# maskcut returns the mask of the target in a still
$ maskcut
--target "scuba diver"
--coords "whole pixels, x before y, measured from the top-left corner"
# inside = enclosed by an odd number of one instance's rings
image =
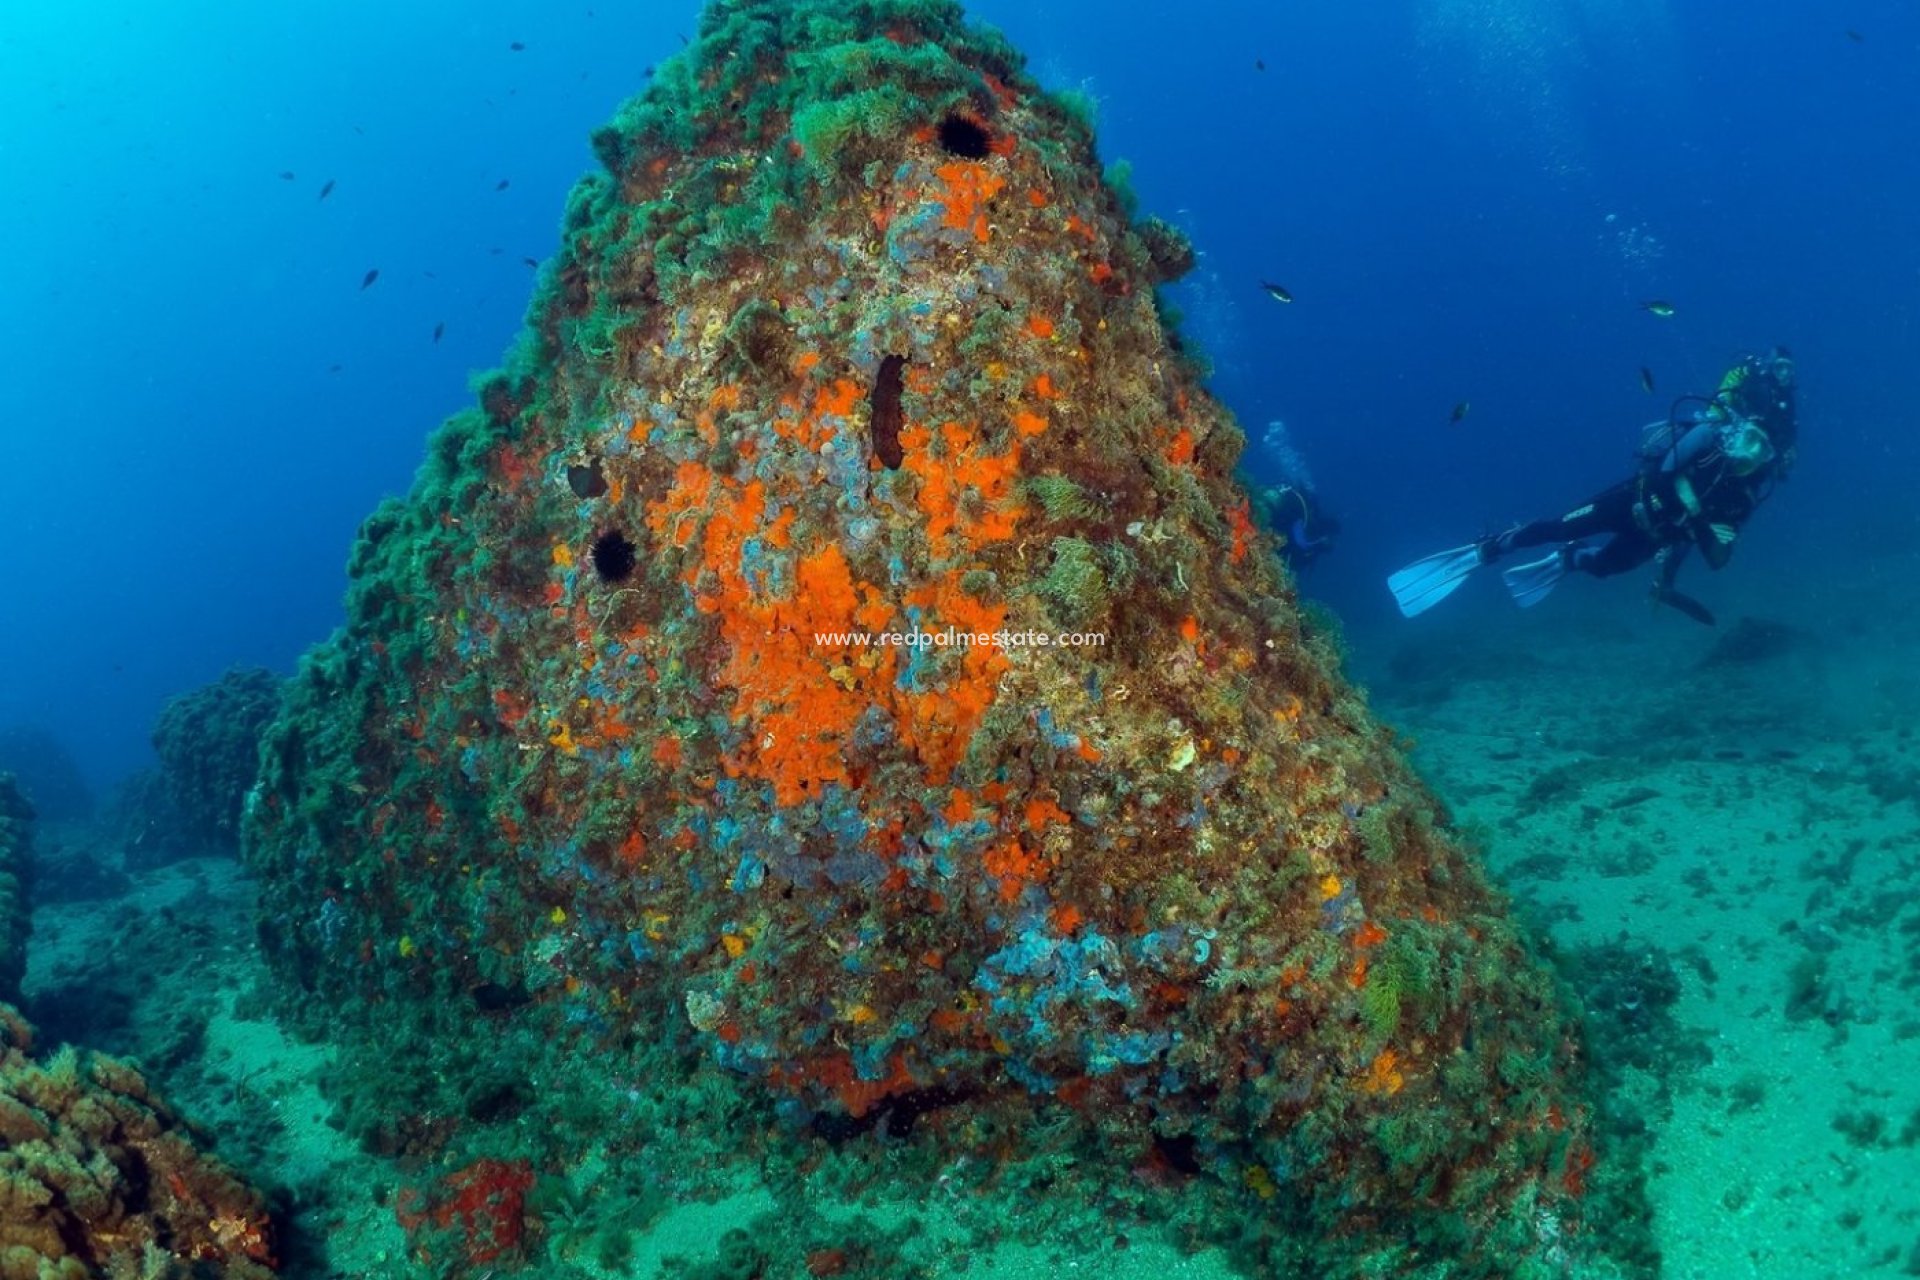
[[[1332,549],[1341,524],[1320,503],[1316,491],[1294,480],[1257,489],[1254,501],[1265,524],[1279,534],[1281,555],[1296,574]]]
[[[1284,420],[1269,421],[1261,437],[1259,453],[1265,465],[1261,468],[1276,476],[1273,484],[1249,485],[1257,516],[1264,525],[1279,535],[1280,553],[1292,570],[1299,572],[1331,549],[1341,524],[1324,509],[1304,458],[1295,446]]]
[[[1667,419],[1644,429],[1637,473],[1562,516],[1541,520],[1420,560],[1390,576],[1388,584],[1403,615],[1417,616],[1451,594],[1476,569],[1518,549],[1551,546],[1548,556],[1505,569],[1502,579],[1516,603],[1527,608],[1542,600],[1570,569],[1605,578],[1657,561],[1652,599],[1711,627],[1713,613],[1672,586],[1681,564],[1694,549],[1716,571],[1727,563],[1742,525],[1791,468],[1796,457],[1797,429],[1793,360],[1783,346],[1765,355],[1749,355],[1730,368],[1713,397],[1686,396],[1676,401]]]

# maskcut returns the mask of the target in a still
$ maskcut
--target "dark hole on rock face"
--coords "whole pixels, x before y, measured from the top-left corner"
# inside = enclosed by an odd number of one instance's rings
[[[489,981],[473,989],[472,997],[478,1009],[488,1013],[507,1011],[523,1006],[531,1001],[531,996],[522,985],[509,986]]]
[[[870,431],[875,455],[888,470],[898,470],[904,461],[904,453],[900,438],[903,421],[901,402],[904,379],[904,357],[889,354],[881,361],[870,397]]]
[[[889,1137],[902,1138],[909,1136],[919,1118],[935,1111],[966,1101],[971,1096],[967,1090],[939,1085],[910,1090],[894,1098],[888,1111],[886,1131]]]
[[[990,152],[991,136],[987,129],[977,122],[960,115],[948,115],[939,124],[937,134],[940,145],[948,153],[968,159],[984,159]]]
[[[584,499],[600,497],[608,492],[609,486],[598,463],[570,464],[567,470],[568,485],[577,496]]]
[[[1190,1133],[1170,1137],[1158,1135],[1155,1139],[1155,1149],[1171,1168],[1183,1174],[1194,1175],[1203,1171],[1197,1155],[1197,1140]]]
[[[499,1082],[483,1088],[467,1100],[467,1114],[469,1119],[482,1124],[496,1123],[514,1118],[524,1112],[533,1100],[531,1090],[522,1082]]]
[[[590,557],[595,570],[604,581],[617,583],[626,580],[637,565],[637,547],[618,530],[611,530],[598,536],[592,545]]]
[[[831,1144],[837,1145],[871,1130],[884,1113],[876,1108],[859,1117],[835,1112],[819,1112],[811,1118],[811,1127],[814,1133]]]

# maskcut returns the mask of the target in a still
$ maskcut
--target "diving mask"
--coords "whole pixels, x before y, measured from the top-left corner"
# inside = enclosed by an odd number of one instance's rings
[[[1765,431],[1751,419],[1735,417],[1721,428],[1720,447],[1735,475],[1746,476],[1773,459],[1775,452],[1773,444]]]

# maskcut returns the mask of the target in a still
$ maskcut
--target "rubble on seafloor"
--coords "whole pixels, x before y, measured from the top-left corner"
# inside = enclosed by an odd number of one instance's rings
[[[427,1172],[395,1206],[423,1261],[493,1273],[545,1262],[568,1169],[620,1168],[632,1198],[711,1191],[729,1161],[755,1161],[790,1199],[828,1155],[868,1192],[964,1183],[975,1198],[1085,1206],[1108,1222],[1153,1221],[1262,1275],[1546,1275],[1616,1246],[1600,1227],[1645,1221],[1635,1171],[1598,1149],[1577,1029],[1544,966],[1304,613],[1232,473],[1244,438],[1167,325],[1156,294],[1193,256],[1165,223],[1145,231],[1102,178],[1083,105],[1037,87],[1014,48],[943,0],[728,0],[593,141],[604,168],[576,187],[519,349],[435,437],[412,493],[370,516],[352,553],[347,627],[308,656],[264,742],[245,843],[263,882],[260,936],[307,1022],[359,1047],[344,1109],[361,1141]],[[741,1245],[751,1273],[797,1274],[823,1242],[770,1230]],[[910,1239],[860,1265],[902,1276]]]

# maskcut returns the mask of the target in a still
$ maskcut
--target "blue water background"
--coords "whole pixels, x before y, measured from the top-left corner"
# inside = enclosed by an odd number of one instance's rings
[[[1570,502],[1621,473],[1638,428],[1678,390],[1707,388],[1739,349],[1785,341],[1801,359],[1805,429],[1801,471],[1753,528],[1730,575],[1787,596],[1814,591],[1835,558],[1914,546],[1919,378],[1920,12],[1897,0],[1753,4],[1747,0],[1403,0],[1348,5],[1043,3],[983,0],[971,9],[1016,39],[1043,81],[1099,97],[1103,158],[1129,158],[1145,207],[1191,230],[1204,255],[1178,301],[1219,367],[1213,385],[1250,429],[1283,417],[1348,533],[1307,584],[1364,633],[1395,624],[1380,578],[1403,560]],[[565,192],[593,163],[585,138],[697,24],[694,4],[108,2],[84,6],[15,0],[0,27],[0,325],[9,393],[0,431],[0,724],[32,720],[58,729],[100,782],[146,761],[146,734],[163,700],[244,661],[282,669],[339,623],[344,559],[356,525],[386,493],[405,491],[432,426],[468,401],[467,377],[496,363],[519,327],[537,260],[552,254]],[[1657,296],[1680,307],[1663,322],[1637,306]],[[1292,290],[1292,307],[1265,298],[1261,278]],[[1658,398],[1638,386],[1643,364],[1661,381]]]

